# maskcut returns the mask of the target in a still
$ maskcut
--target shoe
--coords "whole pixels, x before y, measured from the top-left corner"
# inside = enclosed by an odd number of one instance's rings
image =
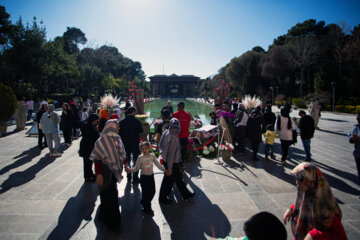
[[[268,155],[265,155],[265,160],[269,160]]]
[[[134,178],[132,182],[136,184],[140,183],[142,181],[138,178]]]
[[[195,193],[190,193],[188,196],[184,197],[183,198],[184,201],[187,201],[195,196]]]
[[[151,208],[149,209],[143,209],[142,211],[146,214],[152,216],[154,216],[154,212]]]
[[[62,156],[62,154],[58,152],[55,152],[53,153],[52,154],[53,157],[58,157]]]
[[[172,200],[171,200],[167,198],[163,199],[159,199],[159,203],[161,204],[165,204],[168,205],[172,204]]]
[[[66,148],[67,147],[69,147],[73,144],[69,143],[65,143]]]
[[[276,157],[273,153],[271,156],[271,159],[276,160]]]
[[[96,180],[96,176],[94,174],[93,176],[86,178],[85,177],[85,182],[94,182]]]

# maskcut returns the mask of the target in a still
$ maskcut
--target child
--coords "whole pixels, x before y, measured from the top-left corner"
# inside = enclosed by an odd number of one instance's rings
[[[126,171],[129,173],[136,172],[141,169],[141,173],[140,182],[142,190],[142,199],[140,202],[144,208],[144,213],[148,214],[153,216],[154,215],[153,211],[151,207],[151,202],[155,194],[155,184],[153,170],[153,162],[161,171],[165,171],[164,167],[159,163],[154,155],[150,151],[150,142],[141,142],[140,146],[142,154],[138,158],[136,162],[135,168],[128,168],[128,165],[126,165]]]
[[[274,153],[273,154],[274,148],[274,142],[275,138],[278,138],[278,136],[274,131],[272,124],[268,124],[266,127],[266,132],[263,134],[265,138],[266,147],[265,148],[265,159],[268,160],[270,159],[268,157],[269,153],[272,159],[276,159]]]

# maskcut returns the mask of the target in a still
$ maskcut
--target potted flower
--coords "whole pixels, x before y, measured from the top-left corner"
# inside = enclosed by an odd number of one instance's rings
[[[244,107],[248,113],[249,114],[250,114],[252,110],[256,108],[256,107],[261,105],[261,100],[260,98],[255,96],[255,94],[252,98],[250,95],[245,95],[245,96],[242,101],[242,103]]]
[[[16,97],[14,93],[10,87],[0,82],[0,93],[1,91],[0,98],[0,107],[1,111],[0,112],[0,132],[1,136],[5,136],[7,132],[7,126],[6,121],[10,120],[10,119],[13,115],[18,105]]]
[[[229,144],[226,140],[223,144],[221,144],[218,146],[220,151],[220,155],[221,155],[224,161],[229,160],[230,160],[230,159],[232,155],[232,151],[234,150],[234,146],[230,143]],[[217,143],[214,145],[217,146]]]

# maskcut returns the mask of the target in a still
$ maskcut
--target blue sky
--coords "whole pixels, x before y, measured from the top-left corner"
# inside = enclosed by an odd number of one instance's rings
[[[346,23],[349,30],[360,23],[360,1],[340,0],[319,1],[315,0],[273,0],[126,0],[0,0],[0,4],[5,6],[7,11],[11,16],[11,21],[16,22],[21,16],[24,22],[30,22],[34,16],[43,21],[47,29],[47,35],[49,39],[62,35],[68,26],[80,28],[89,40],[86,46],[95,48],[105,44],[117,47],[121,53],[135,61],[140,61],[147,76],[163,73],[163,65],[165,74],[192,74],[204,78],[214,74],[234,57],[238,56],[258,45],[266,50],[276,37],[285,33],[297,23],[312,18],[330,23]]]

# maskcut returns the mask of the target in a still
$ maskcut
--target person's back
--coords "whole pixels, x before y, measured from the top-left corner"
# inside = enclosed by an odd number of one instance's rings
[[[309,115],[305,115],[305,116],[300,118],[299,125],[300,132],[301,138],[306,139],[308,139],[313,138],[314,132],[315,131],[314,122],[313,118]]]
[[[124,119],[120,121],[120,127],[119,134],[122,138],[124,145],[127,146],[131,145],[138,144],[140,140],[139,138],[139,134],[143,132],[143,129],[140,120],[139,120],[133,116],[130,112]]]
[[[189,135],[189,126],[190,128],[191,117],[189,113],[188,112],[183,110],[179,110],[173,114],[173,118],[177,118],[179,120],[180,124],[180,129],[179,138],[187,138]]]

